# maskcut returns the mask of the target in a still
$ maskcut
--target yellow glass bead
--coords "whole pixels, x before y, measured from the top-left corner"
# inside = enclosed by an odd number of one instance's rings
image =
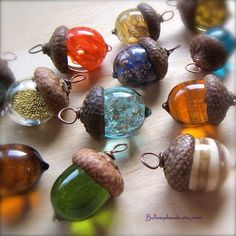
[[[222,25],[225,21],[229,15],[225,1],[219,0],[199,0],[196,9],[196,14],[195,21],[197,29],[204,31],[210,28]]]
[[[115,33],[122,43],[126,44],[124,45],[134,44],[138,43],[139,39],[143,37],[150,37],[148,27],[140,11],[136,9],[130,9],[125,11],[124,11],[117,17],[115,25],[116,31]]]

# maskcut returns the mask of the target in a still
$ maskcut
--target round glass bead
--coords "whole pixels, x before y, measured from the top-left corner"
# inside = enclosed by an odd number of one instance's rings
[[[110,193],[104,188],[96,182],[80,168],[73,164],[64,171],[58,178],[55,182],[52,188],[51,193],[51,200],[55,213],[55,218],[60,220],[61,219],[72,221],[78,221],[83,220],[89,217],[99,210],[110,197]]]
[[[221,42],[225,48],[228,53],[229,57],[232,54],[236,46],[236,41],[232,34],[228,31],[220,27],[216,27],[218,28],[213,28],[206,31],[206,34],[214,38],[215,38]]]
[[[11,86],[8,90],[6,95],[5,106],[9,116],[13,121],[22,125],[29,126],[36,126],[44,123],[50,119],[53,115],[49,110],[41,94],[37,91],[36,84],[32,79],[26,79],[21,81],[18,81]]]
[[[124,11],[117,17],[115,25],[115,33],[122,43],[126,45],[138,43],[139,39],[143,37],[148,37],[150,36],[149,32],[148,27],[140,11],[136,9],[131,9]]]
[[[138,44],[139,45],[132,45],[125,48],[121,51],[119,52],[114,61],[113,68],[113,77],[118,79],[121,83],[127,83],[137,85],[144,85],[148,83],[152,82],[156,79],[156,75],[151,62],[149,56],[147,52],[143,46]]]
[[[69,68],[73,70],[81,70],[79,69],[91,70],[95,69],[100,66],[104,59],[109,49],[108,45],[105,42],[103,38],[100,33],[99,33],[93,29],[86,27],[76,27],[68,30],[67,41],[68,56]]]
[[[140,128],[144,121],[145,117],[150,116],[150,111],[145,106],[142,96],[135,91],[131,89],[124,87],[116,87],[114,88],[105,89],[105,100],[104,104],[105,108],[105,137],[112,138],[116,138],[125,137],[129,136],[133,134]]]

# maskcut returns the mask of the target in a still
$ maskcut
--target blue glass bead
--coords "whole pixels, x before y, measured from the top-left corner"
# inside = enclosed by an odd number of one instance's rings
[[[156,75],[153,68],[148,54],[144,47],[141,45],[132,45],[125,48],[120,52],[119,52],[114,61],[113,68],[113,77],[118,79],[121,83],[126,84],[135,85],[144,85],[148,83],[152,82],[156,79]]]
[[[105,112],[104,116],[105,122],[105,136],[110,138],[114,138],[127,137],[133,134],[140,128],[144,121],[146,117],[150,115],[151,113],[150,109],[145,107],[144,101],[141,95],[136,92],[135,90],[124,87],[115,87],[113,88],[105,89],[105,100],[104,104],[105,108]]]
[[[215,27],[217,28],[212,28],[206,31],[206,34],[217,39],[218,40],[222,43],[227,51],[229,56],[232,54],[236,46],[236,41],[232,34],[228,31],[220,27]]]
[[[231,64],[227,63],[223,66],[223,67],[215,71],[213,71],[213,74],[217,76],[218,78],[222,80],[226,78],[232,69],[233,69]]]

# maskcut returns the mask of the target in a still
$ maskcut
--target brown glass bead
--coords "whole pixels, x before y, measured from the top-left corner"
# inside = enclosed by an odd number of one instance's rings
[[[41,155],[34,149],[29,146],[21,144],[6,144],[4,145],[0,145],[0,197],[4,197],[9,195],[16,194],[23,192],[34,186],[39,179],[43,172],[49,168],[49,165],[43,161]]]

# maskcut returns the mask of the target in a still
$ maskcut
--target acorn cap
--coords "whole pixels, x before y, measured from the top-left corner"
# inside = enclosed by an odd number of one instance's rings
[[[111,157],[104,153],[100,152],[96,152],[90,149],[81,149],[73,155],[72,160],[73,163],[77,165],[81,168],[99,184],[103,187],[114,197],[118,196],[119,195],[123,192],[124,186],[123,178],[122,177],[117,166],[111,158]]]
[[[8,63],[7,61],[0,58],[0,81],[7,90],[15,81],[15,78],[13,73],[10,68],[9,69]]]
[[[35,69],[34,76],[33,80],[35,80],[37,88],[39,92],[42,96],[46,104],[51,112],[56,115],[60,110],[68,106],[69,102],[69,90],[67,85],[65,81],[57,76],[53,71],[45,67],[39,67]]]
[[[179,11],[182,21],[188,30],[189,29],[190,31],[194,31],[198,30],[196,28],[195,21],[196,9],[198,0],[178,0],[177,3],[177,7]]]
[[[159,46],[159,44],[154,40],[150,38],[146,37],[144,38],[142,38],[139,42],[145,49],[148,53],[149,56],[154,70],[156,75],[156,80],[160,80],[164,78],[167,72],[168,68],[168,55],[169,57],[167,50]]]
[[[54,32],[50,39],[48,43],[43,46],[43,53],[48,55],[51,59],[57,69],[62,73],[67,73],[69,70],[68,66],[67,53],[68,52],[66,43],[67,39],[68,29],[66,26],[59,26]]]
[[[90,91],[87,95],[83,103],[83,105],[80,109],[80,119],[81,121],[84,125],[86,130],[92,137],[96,139],[100,139],[104,137],[105,131],[104,110],[104,91],[103,87],[99,86],[97,86],[90,90]]]
[[[159,36],[160,36],[160,32],[161,28],[160,27],[160,23],[163,22],[162,16],[155,11],[151,6],[146,3],[140,3],[137,7],[137,8],[141,13],[142,14],[145,21],[148,27],[149,33],[151,38],[155,40],[158,40]]]
[[[209,74],[204,77],[204,79],[206,82],[207,93],[206,100],[207,106],[207,110],[209,122],[210,124],[217,125],[224,119],[229,108],[231,106],[236,104],[236,95],[235,95],[228,91],[228,90],[217,77],[211,74]]]
[[[185,191],[189,190],[189,184],[192,165],[193,161],[193,157],[195,148],[195,140],[193,136],[189,134],[184,134],[180,135],[171,142],[168,149],[162,154],[164,158],[164,173],[169,185],[175,190],[178,191]]]
[[[224,66],[226,62],[228,57],[227,52],[222,43],[218,40],[210,36],[206,35],[199,35],[195,37],[194,37],[190,45],[190,53],[193,60],[196,64],[199,67],[203,70],[208,71],[213,71]]]

